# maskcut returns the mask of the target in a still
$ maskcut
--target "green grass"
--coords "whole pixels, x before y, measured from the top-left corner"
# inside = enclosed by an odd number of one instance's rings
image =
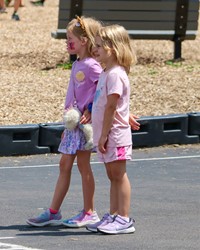
[[[169,60],[165,62],[166,64],[167,65],[175,67],[181,67],[182,66],[182,62],[180,61],[176,61],[178,62],[171,60]]]
[[[154,69],[149,69],[148,74],[151,75],[155,75],[159,72]]]
[[[73,62],[70,61],[70,62],[61,63],[56,65],[57,68],[61,68],[65,70],[67,69],[71,69],[72,67]]]

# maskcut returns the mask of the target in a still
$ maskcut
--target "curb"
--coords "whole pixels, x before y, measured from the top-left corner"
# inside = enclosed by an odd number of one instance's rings
[[[149,147],[160,146],[170,144],[191,144],[200,143],[200,112],[192,112],[194,113],[182,114],[177,114],[161,116],[153,116],[155,117],[146,116],[142,117],[138,120],[141,125],[140,131],[132,131],[133,148],[140,147]],[[11,125],[9,126],[0,126],[0,156],[6,156],[29,155],[51,153],[58,153],[57,149],[60,142],[61,134],[64,129],[64,125],[61,123],[44,123],[42,124]]]

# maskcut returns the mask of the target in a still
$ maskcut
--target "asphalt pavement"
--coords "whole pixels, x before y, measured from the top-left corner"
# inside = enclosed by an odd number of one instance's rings
[[[82,249],[87,250],[91,249],[122,250],[126,249],[143,250],[200,250],[200,146],[187,146],[181,147],[166,147],[137,149],[133,149],[133,160],[127,163],[127,171],[132,185],[132,196],[130,216],[135,219],[136,233],[127,235],[105,235],[88,232],[85,228],[71,229],[60,226],[39,228],[32,227],[26,224],[26,219],[41,213],[43,208],[49,207],[59,171],[58,166],[60,155],[56,154],[38,155],[18,157],[0,157],[0,249],[25,250],[41,249],[50,250],[64,249],[75,250]],[[99,163],[96,154],[92,154],[92,167],[96,181],[95,206],[100,217],[109,210],[109,184],[103,164]],[[71,184],[69,192],[61,207],[63,217],[68,218],[76,214],[82,207],[81,179],[75,163],[73,170]]]

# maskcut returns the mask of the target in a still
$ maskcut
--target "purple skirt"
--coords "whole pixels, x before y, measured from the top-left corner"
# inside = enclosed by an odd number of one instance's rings
[[[85,152],[85,148],[84,147],[86,143],[86,140],[82,130],[77,127],[77,128],[72,131],[66,129],[64,130],[64,134],[63,139],[62,139],[58,149],[59,152],[65,154],[76,154],[77,150],[84,150]]]

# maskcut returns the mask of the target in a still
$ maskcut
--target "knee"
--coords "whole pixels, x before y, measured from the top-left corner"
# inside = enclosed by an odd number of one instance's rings
[[[120,173],[116,172],[114,173],[109,175],[108,177],[110,181],[121,182],[123,178],[123,175]]]
[[[82,176],[87,176],[92,174],[92,172],[90,164],[83,164],[79,163],[77,164],[78,166],[79,171],[81,175]]]
[[[60,174],[70,174],[71,172],[72,166],[71,166],[65,162],[61,160],[59,164],[59,165]]]
[[[109,180],[112,181],[116,181],[120,179],[120,177],[118,171],[112,171],[109,169],[107,169],[107,175]]]

